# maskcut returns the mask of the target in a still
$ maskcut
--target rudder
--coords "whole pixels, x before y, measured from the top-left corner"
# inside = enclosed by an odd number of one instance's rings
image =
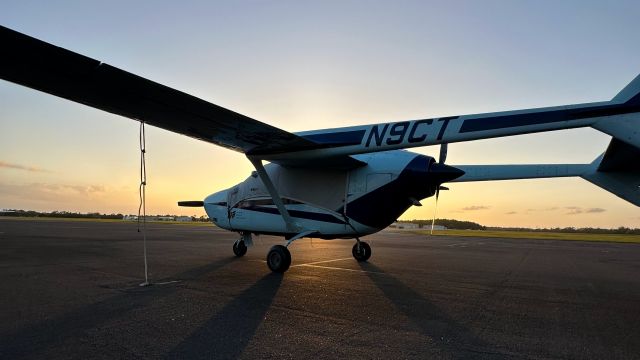
[[[627,109],[627,113],[600,120],[593,124],[592,127],[628,144],[640,149],[640,75],[638,75],[610,101],[614,103],[617,103],[619,107]]]
[[[596,185],[637,206],[640,206],[640,149],[614,138],[609,145],[606,152],[595,160],[591,165],[591,170],[580,176],[584,179]]]

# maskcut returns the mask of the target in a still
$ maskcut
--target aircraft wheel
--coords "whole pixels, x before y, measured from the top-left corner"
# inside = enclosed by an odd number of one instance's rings
[[[359,242],[360,246],[359,247],[357,242],[352,249],[352,254],[355,259],[360,262],[366,261],[371,257],[372,253],[371,249],[368,243],[364,242],[365,241],[361,241]]]
[[[290,253],[286,247],[281,245],[275,245],[269,250],[267,257],[267,263],[269,268],[274,272],[280,273],[284,273],[290,267],[291,261],[291,257]]]
[[[246,246],[244,241],[238,241],[233,244],[233,251],[234,253],[237,257],[241,257],[245,255],[247,251],[247,246]]]

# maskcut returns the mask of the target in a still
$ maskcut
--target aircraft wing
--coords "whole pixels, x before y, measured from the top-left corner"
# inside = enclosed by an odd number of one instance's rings
[[[0,78],[96,108],[218,145],[247,154],[254,152],[275,154],[289,151],[319,148],[325,146],[190,95],[132,74],[96,60],[47,43],[4,27],[0,27],[0,44],[2,51],[0,58]],[[326,157],[314,166],[337,167],[356,167],[364,164],[348,155]],[[302,166],[305,162],[284,159],[276,162],[285,165]]]
[[[0,58],[0,78],[113,113],[244,153],[251,157],[278,163],[285,166],[350,168],[365,165],[349,155],[439,144],[580,127],[591,126],[635,147],[640,148],[640,134],[637,130],[640,123],[640,76],[635,79],[611,101],[493,113],[432,118],[333,129],[309,131],[293,134],[179,91],[148,80],[98,61],[25,35],[4,27],[0,27],[0,44],[2,51]]]
[[[326,144],[326,148],[295,151],[279,154],[264,154],[265,160],[324,157],[322,156],[365,153],[491,138],[590,126],[636,148],[640,147],[640,74],[610,101],[480,114],[464,115],[422,119],[303,132],[297,134],[308,139]]]

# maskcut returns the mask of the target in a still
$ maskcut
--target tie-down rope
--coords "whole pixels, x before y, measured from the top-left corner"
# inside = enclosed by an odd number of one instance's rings
[[[147,249],[146,244],[146,194],[145,190],[146,184],[146,172],[145,155],[146,151],[144,122],[140,120],[140,125],[139,140],[141,157],[140,168],[139,202],[138,217],[138,227],[137,231],[140,232],[140,226],[141,212],[142,214],[142,226],[143,242],[144,264],[144,269],[145,281],[139,285],[144,286],[150,285],[148,281]]]

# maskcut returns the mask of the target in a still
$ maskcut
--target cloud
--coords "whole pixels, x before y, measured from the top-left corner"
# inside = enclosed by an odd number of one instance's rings
[[[5,168],[21,170],[32,172],[49,172],[51,171],[45,169],[34,167],[17,164],[13,164],[2,161],[0,161],[0,168]]]
[[[102,185],[76,185],[62,184],[42,183],[20,184],[12,184],[0,183],[0,195],[6,196],[15,199],[45,201],[58,201],[64,199],[75,199],[86,200],[101,196],[105,194],[108,190]]]
[[[505,213],[506,215],[510,215],[517,214],[517,212],[515,211],[510,211]]]
[[[485,210],[490,209],[490,206],[477,205],[473,205],[471,206],[464,207],[460,210],[465,211],[472,211]]]
[[[569,207],[565,207],[565,209],[570,210],[565,214],[570,215],[574,215],[586,213],[601,213],[606,211],[606,209],[600,208],[587,208],[585,209],[580,207],[574,206],[567,206]]]
[[[550,207],[541,209],[530,208],[525,211],[529,212],[532,212],[537,211],[542,212],[555,211],[559,209],[558,207]]]
[[[580,207],[572,206],[568,206],[570,207],[565,207],[565,209],[570,210],[565,214],[570,215],[574,215],[583,213],[583,211]]]
[[[606,211],[606,209],[600,208],[590,208],[585,210],[586,213],[601,213]]]

